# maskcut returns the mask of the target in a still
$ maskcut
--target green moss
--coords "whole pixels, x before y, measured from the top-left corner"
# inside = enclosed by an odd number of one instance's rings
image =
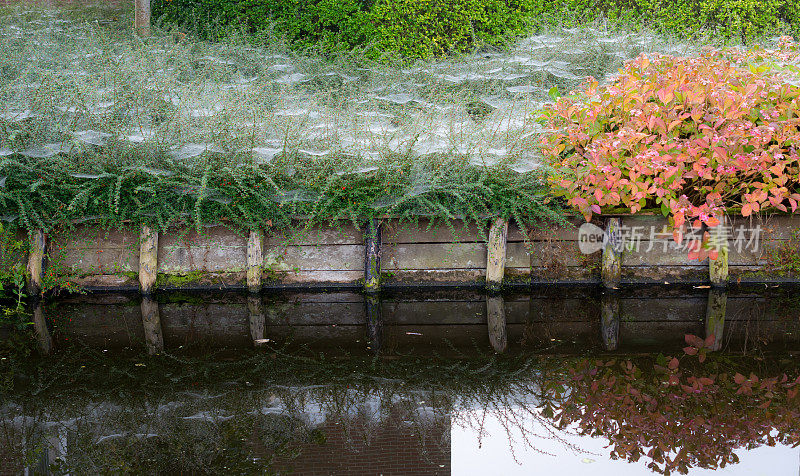
[[[159,273],[156,278],[155,285],[156,288],[163,287],[182,287],[201,282],[206,275],[203,271],[192,271],[187,273],[173,274]]]
[[[272,283],[276,283],[280,281],[285,272],[279,271],[274,269],[270,267],[265,267],[262,271],[262,283],[268,284]]]
[[[529,284],[531,279],[530,275],[518,274],[519,273],[510,272],[510,270],[506,269],[503,280],[503,285],[524,284]]]
[[[783,241],[777,243],[777,247],[773,252],[765,254],[768,259],[768,263],[767,267],[771,275],[775,275],[779,273],[785,274],[800,274],[800,228],[795,228],[792,232],[790,239]]]

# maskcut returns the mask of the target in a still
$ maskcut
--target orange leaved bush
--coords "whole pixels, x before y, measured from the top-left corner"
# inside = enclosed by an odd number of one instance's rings
[[[706,49],[698,57],[679,57],[651,54],[643,55],[626,65],[612,84],[601,86],[592,79],[570,95],[545,108],[541,119],[554,132],[543,139],[543,152],[556,171],[552,179],[555,191],[589,219],[593,213],[623,208],[635,213],[643,209],[660,209],[676,229],[688,222],[695,226],[716,226],[726,211],[740,208],[744,217],[766,209],[795,212],[800,202],[800,83],[798,46],[791,38],[783,37],[775,49],[721,50]]]

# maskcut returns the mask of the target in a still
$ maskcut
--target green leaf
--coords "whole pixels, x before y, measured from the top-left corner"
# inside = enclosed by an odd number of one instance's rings
[[[560,97],[558,89],[558,86],[554,86],[550,88],[548,92],[548,95],[555,103]]]

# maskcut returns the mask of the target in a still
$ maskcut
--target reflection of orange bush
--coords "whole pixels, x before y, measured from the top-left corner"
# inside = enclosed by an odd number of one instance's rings
[[[650,460],[648,467],[665,475],[675,471],[685,473],[693,466],[714,469],[738,462],[735,449],[780,443],[800,446],[800,406],[798,400],[800,377],[792,378],[773,368],[761,368],[760,373],[768,372],[769,377],[759,377],[754,370],[746,376],[733,370],[735,363],[723,357],[711,358],[701,366],[695,357],[687,355],[680,358],[670,358],[598,361],[586,359],[574,363],[568,370],[568,378],[550,386],[549,392],[559,404],[553,417],[560,427],[576,424],[582,433],[607,437],[612,445],[612,457],[636,461],[644,456]]]

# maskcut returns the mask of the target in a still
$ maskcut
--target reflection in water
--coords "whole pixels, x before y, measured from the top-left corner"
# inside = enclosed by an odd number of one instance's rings
[[[709,350],[716,351],[720,350],[722,347],[725,319],[727,307],[727,293],[717,288],[709,290],[708,302],[706,318],[706,338],[714,341],[709,347]]]
[[[561,290],[553,294],[486,296],[466,292],[371,296],[344,293],[271,296],[188,296],[179,301],[141,300],[135,297],[82,297],[36,308],[29,341],[43,355],[30,359],[22,349],[6,350],[0,368],[0,473],[49,468],[53,473],[156,472],[343,474],[504,474],[559,471],[568,474],[587,469],[600,474],[676,473],[721,468],[749,474],[757,464],[765,474],[797,474],[800,437],[800,369],[796,366],[800,302],[768,296],[693,290],[660,297],[643,290],[600,295]]]
[[[365,307],[367,328],[366,335],[367,348],[376,354],[380,353],[382,340],[382,323],[381,300],[376,296],[372,294],[368,294],[365,298]]]
[[[263,303],[260,296],[248,295],[247,302],[248,312],[250,332],[254,347],[268,342],[265,338],[265,319]]]
[[[490,343],[495,352],[500,353],[506,352],[507,344],[506,324],[505,311],[505,305],[502,296],[489,296],[486,301],[487,313],[487,320]]]
[[[36,301],[33,306],[33,325],[35,330],[35,334],[37,338],[39,352],[43,355],[48,355],[51,353],[53,345],[52,338],[47,326],[42,307],[42,303],[40,301]]]
[[[57,334],[65,339],[107,349],[147,345],[153,352],[200,344],[216,347],[252,348],[254,344],[306,346],[366,355],[378,353],[447,353],[457,349],[464,352],[477,346],[499,352],[555,352],[572,354],[586,352],[657,352],[684,347],[684,335],[714,336],[715,344],[706,349],[745,353],[765,344],[772,350],[797,350],[800,346],[800,304],[787,289],[785,297],[747,292],[728,293],[718,290],[688,290],[661,295],[646,289],[608,293],[571,289],[560,289],[529,294],[508,294],[490,297],[469,291],[370,296],[347,292],[282,294],[257,296],[226,294],[205,296],[185,295],[180,299],[143,300],[137,296],[83,296],[45,305],[42,318],[55,320]],[[46,341],[48,333],[42,333],[40,337]]]
[[[144,334],[148,352],[151,355],[159,353],[164,350],[164,343],[159,310],[159,304],[150,296],[143,296],[141,303],[142,325],[144,330]]]
[[[614,351],[618,349],[619,343],[620,313],[620,300],[616,293],[612,291],[607,291],[602,295],[601,310],[601,334],[605,350],[610,351]]]

